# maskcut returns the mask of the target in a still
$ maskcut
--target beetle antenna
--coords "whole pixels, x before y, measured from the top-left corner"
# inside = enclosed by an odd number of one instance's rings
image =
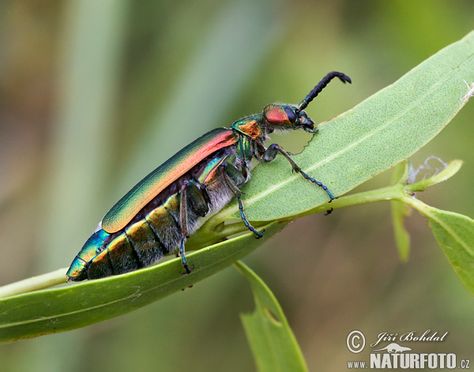
[[[304,110],[314,98],[316,98],[319,93],[326,87],[331,80],[337,77],[340,81],[344,83],[349,82],[347,83],[352,83],[351,78],[343,73],[336,71],[332,71],[322,78],[320,82],[315,86],[301,102],[298,107],[298,111]]]

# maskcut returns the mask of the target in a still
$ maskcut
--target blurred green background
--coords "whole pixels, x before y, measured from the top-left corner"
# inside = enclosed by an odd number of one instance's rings
[[[108,208],[134,183],[184,145],[211,128],[227,125],[237,118],[260,110],[271,101],[298,102],[327,71],[340,70],[353,77],[353,86],[332,85],[307,111],[320,122],[348,109],[394,80],[441,48],[467,34],[474,26],[474,3],[470,1],[288,1],[112,1],[27,1],[1,1],[0,6],[0,255],[0,285],[68,265]],[[412,254],[409,263],[400,264],[393,239],[388,203],[340,210],[328,217],[312,216],[297,221],[246,259],[275,292],[285,310],[311,370],[338,371],[346,368],[346,361],[359,358],[346,350],[346,336],[351,329],[361,329],[371,340],[381,331],[449,330],[448,341],[438,345],[416,344],[416,350],[455,352],[473,358],[474,300],[456,277],[422,218],[415,214],[407,221],[412,237]],[[203,282],[133,313],[79,330],[0,346],[0,371],[196,371],[243,371],[255,369],[238,314],[253,309],[249,286],[232,267]],[[466,164],[455,178],[419,196],[434,206],[473,216],[472,180],[474,176],[472,142],[474,107],[471,102],[440,135],[412,159],[417,166],[430,154],[447,160],[464,159]],[[274,139],[294,150],[300,150],[309,136],[296,133]],[[360,189],[386,185],[389,175],[385,173]]]

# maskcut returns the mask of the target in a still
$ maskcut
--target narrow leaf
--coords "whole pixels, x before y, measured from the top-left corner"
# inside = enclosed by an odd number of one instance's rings
[[[428,218],[430,227],[436,240],[461,280],[470,291],[474,293],[474,221],[472,218],[456,213],[442,210],[432,207],[414,198],[407,198],[405,202],[415,208],[423,215]]]
[[[268,286],[247,266],[241,262],[237,262],[236,265],[239,270],[248,281],[251,286],[255,302],[256,307],[253,313],[249,314],[242,314],[241,319],[257,365],[258,371],[262,372],[295,371],[307,371],[307,367],[302,353],[280,305]]]
[[[459,171],[461,167],[463,162],[460,160],[454,160],[448,164],[444,169],[430,177],[419,181],[407,186],[407,190],[413,191],[414,192],[419,191],[423,191],[429,187],[447,180],[453,176]]]
[[[413,69],[393,84],[378,92],[352,109],[320,126],[320,131],[301,154],[293,158],[305,171],[323,182],[338,196],[347,192],[381,172],[409,157],[437,135],[452,119],[467,101],[464,97],[467,90],[465,81],[474,81],[474,31],[461,40],[443,49]],[[291,174],[291,169],[285,159],[277,158],[273,163],[258,166],[255,170],[252,181],[244,189],[248,217],[254,221],[266,221],[285,218],[302,213],[326,202],[328,198],[323,191],[306,183],[299,174]],[[237,216],[237,208],[233,204],[218,216],[222,220],[230,215]],[[354,84],[343,89],[357,89],[358,84],[363,84],[354,76]],[[318,109],[316,100],[309,109]],[[327,89],[337,89],[331,86]]]
[[[392,184],[405,184],[408,177],[408,171],[409,169],[407,160],[403,160],[403,161],[396,165],[393,169],[392,177],[391,178]]]
[[[254,238],[253,234],[246,234],[189,254],[188,259],[194,269],[191,274],[185,276],[179,259],[173,259],[158,265],[118,276],[114,276],[99,280],[88,281],[55,289],[43,290],[6,298],[0,300],[0,342],[5,342],[78,328],[132,311],[176,291],[183,289],[219,271],[254,250],[262,241]],[[285,225],[275,223],[266,226],[266,237],[270,236],[281,229]]]
[[[445,211],[430,207],[428,216],[430,226],[439,245],[445,254],[461,280],[470,291],[474,293],[474,220],[466,216],[452,212]]]

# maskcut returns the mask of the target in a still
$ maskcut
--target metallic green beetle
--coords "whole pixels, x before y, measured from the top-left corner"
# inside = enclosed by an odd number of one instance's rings
[[[309,93],[299,105],[281,104],[268,104],[261,113],[252,115],[236,120],[229,128],[218,128],[207,133],[184,148],[148,175],[111,208],[99,224],[98,228],[86,242],[71,264],[67,274],[69,280],[78,281],[86,279],[95,279],[127,272],[153,264],[165,255],[177,251],[180,255],[184,269],[189,273],[190,269],[185,256],[185,244],[187,237],[196,231],[206,219],[221,210],[236,196],[241,217],[246,227],[258,238],[262,237],[262,233],[253,228],[245,216],[239,188],[250,179],[251,162],[253,158],[263,162],[271,162],[279,152],[288,160],[294,170],[326,192],[330,200],[335,198],[323,183],[303,172],[286,151],[275,143],[265,148],[264,143],[274,130],[301,129],[316,134],[315,124],[307,115],[304,110],[332,79],[336,77],[343,82],[351,83],[351,79],[343,73],[331,72],[324,77]]]

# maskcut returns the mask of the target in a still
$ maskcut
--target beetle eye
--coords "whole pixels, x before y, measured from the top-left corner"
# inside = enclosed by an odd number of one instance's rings
[[[289,107],[285,107],[285,112],[287,115],[288,119],[291,123],[295,123],[297,118],[297,116],[295,112]]]
[[[273,105],[267,105],[264,111],[265,118],[270,124],[275,125],[284,125],[288,120],[288,119],[286,111],[280,106],[271,104]]]

